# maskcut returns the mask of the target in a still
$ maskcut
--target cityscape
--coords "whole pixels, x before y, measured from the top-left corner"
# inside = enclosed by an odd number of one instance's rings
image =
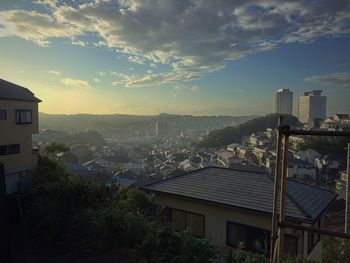
[[[238,3],[187,0],[182,2],[172,1],[104,0],[40,1],[4,1],[0,3],[0,216],[0,262],[126,262],[233,263],[350,262],[350,192],[350,61],[349,20],[350,2],[321,0],[315,5],[302,1],[269,1]]]

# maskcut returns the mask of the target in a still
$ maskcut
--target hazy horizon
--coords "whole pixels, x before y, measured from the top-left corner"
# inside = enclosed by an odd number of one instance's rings
[[[294,115],[297,114],[297,99],[305,90],[321,89],[327,98],[327,114],[350,112],[350,2],[338,0],[321,0],[316,4],[309,1],[206,1],[136,0],[102,1],[62,0],[15,1],[5,0],[0,2],[0,77],[30,89],[43,101],[40,105],[40,111],[50,114],[76,114],[80,113],[97,114],[155,115],[165,112],[184,115],[207,116],[232,116],[263,115],[273,112],[273,93],[280,88],[290,88],[294,93]]]

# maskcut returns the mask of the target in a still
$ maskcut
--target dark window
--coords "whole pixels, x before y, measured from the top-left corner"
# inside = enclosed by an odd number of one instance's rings
[[[16,124],[31,124],[32,122],[32,111],[30,110],[16,110]]]
[[[13,145],[8,145],[7,148],[7,154],[15,154],[20,153],[20,144],[11,144]]]
[[[6,155],[7,153],[7,145],[0,145],[0,155]]]
[[[7,120],[7,111],[5,110],[0,110],[0,120]]]
[[[252,252],[257,253],[263,254],[267,256],[269,252],[270,238],[270,231],[245,225],[235,223],[231,222],[227,222],[227,244],[234,247],[238,247],[241,244],[243,244],[245,249]]]
[[[205,234],[204,227],[204,216],[199,214],[194,213],[176,209],[170,208],[169,209],[168,207],[163,209],[161,218],[162,222],[166,223],[167,222],[171,223],[175,230],[180,231],[186,231],[197,237],[203,238]]]

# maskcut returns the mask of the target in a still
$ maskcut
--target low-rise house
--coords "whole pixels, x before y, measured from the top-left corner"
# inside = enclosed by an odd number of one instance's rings
[[[170,173],[171,174],[174,171],[176,170],[176,166],[175,168],[173,165],[166,163],[164,165],[160,166],[159,170],[161,174],[165,177],[168,177]]]
[[[341,159],[339,155],[334,153],[331,153],[326,155],[321,158],[315,158],[315,164],[319,170],[332,169],[339,169],[340,167],[340,163]]]
[[[335,180],[335,187],[337,194],[338,192],[339,198],[345,199],[346,197],[346,187],[347,175],[347,171],[345,170],[343,170],[338,172],[339,174],[338,179]]]
[[[232,152],[236,152],[236,147],[240,144],[234,143],[227,145],[227,150]]]
[[[242,145],[240,145],[236,147],[237,155],[241,158],[245,159],[250,152],[251,154],[251,149],[249,147]]]
[[[299,159],[307,162],[311,164],[314,164],[315,160],[315,158],[320,158],[322,155],[318,152],[314,150],[309,148],[310,149],[305,150],[301,150],[295,153],[294,156],[295,159]]]
[[[313,165],[308,162],[302,160],[296,159],[292,160],[289,160],[288,162],[288,166],[287,170],[288,174],[287,176],[293,178],[300,178],[300,179],[308,177],[314,179],[315,181],[316,177],[316,169]]]
[[[183,161],[179,164],[178,168],[183,170],[186,171],[192,171],[197,169],[198,167],[192,162],[188,159],[187,159]]]
[[[243,160],[233,153],[229,151],[225,150],[223,150],[218,152],[218,163],[225,166],[225,165],[236,164],[242,164]]]
[[[177,231],[187,231],[200,238],[206,238],[211,240],[218,246],[231,246],[236,247],[240,242],[244,243],[247,250],[264,254],[268,257],[269,251],[273,190],[273,178],[263,173],[214,167],[208,167],[164,180],[141,188],[154,194],[157,209],[156,220],[171,224]],[[300,225],[318,227],[323,227],[324,221],[323,213],[337,196],[333,192],[299,182],[288,178],[287,183],[286,208],[286,220]],[[285,244],[285,253],[291,255],[298,255],[310,260],[320,260],[322,252],[322,241],[319,236],[305,232],[286,229]]]
[[[30,90],[4,80],[0,79],[0,162],[4,164],[6,187],[6,193],[10,194],[18,192],[25,183],[27,176],[37,164],[38,156],[38,150],[33,151],[32,142],[32,135],[39,133],[38,122],[38,103],[41,102]]]

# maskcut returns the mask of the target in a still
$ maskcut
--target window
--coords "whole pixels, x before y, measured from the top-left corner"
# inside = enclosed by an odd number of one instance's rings
[[[205,234],[204,227],[204,216],[199,214],[194,213],[176,209],[168,208],[164,208],[162,212],[162,217],[161,217],[163,222],[170,222],[174,229],[178,231],[186,231],[190,233],[194,236],[202,238]]]
[[[255,252],[256,253],[260,253],[268,256],[269,251],[270,239],[270,231],[241,224],[231,222],[227,222],[227,244],[236,248],[240,243],[244,244],[246,250]]]
[[[2,155],[6,155],[7,153],[7,145],[0,145],[0,157]]]
[[[20,153],[20,144],[11,144],[13,145],[8,145],[7,148],[7,154],[15,154]]]
[[[31,124],[32,122],[32,111],[30,110],[16,110],[16,124]]]
[[[0,120],[7,120],[7,111],[5,110],[0,110]]]

